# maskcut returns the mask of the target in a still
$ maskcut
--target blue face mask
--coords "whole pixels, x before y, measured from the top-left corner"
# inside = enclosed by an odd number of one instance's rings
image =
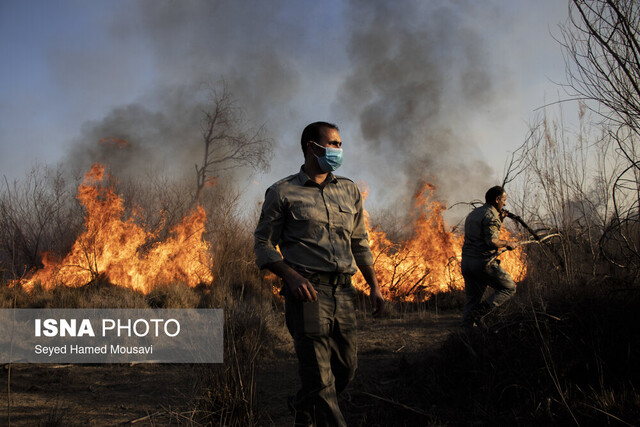
[[[317,159],[320,167],[324,172],[332,172],[336,170],[341,166],[343,158],[343,150],[340,148],[324,147],[312,141],[311,142],[315,145],[324,149],[326,153],[322,156],[319,156],[314,153],[314,155]]]

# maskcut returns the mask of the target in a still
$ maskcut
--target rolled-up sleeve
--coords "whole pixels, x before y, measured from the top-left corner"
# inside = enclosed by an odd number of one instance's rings
[[[374,262],[368,239],[369,238],[365,222],[362,196],[357,189],[357,198],[355,205],[356,213],[354,219],[354,226],[351,237],[351,249],[357,266],[360,267],[373,265]]]
[[[276,246],[280,240],[284,223],[284,217],[282,207],[282,203],[276,191],[272,189],[268,189],[265,195],[265,199],[254,235],[254,250],[256,257],[256,263],[261,270],[271,263],[281,261],[283,258],[276,248]]]
[[[499,236],[500,230],[502,224],[500,220],[497,216],[489,214],[484,220],[487,225],[483,229],[484,238],[485,242],[489,248],[494,248],[495,246],[493,243],[494,240],[499,240]]]

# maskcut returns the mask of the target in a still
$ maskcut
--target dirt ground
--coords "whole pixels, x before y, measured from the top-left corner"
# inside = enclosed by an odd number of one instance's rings
[[[397,387],[396,370],[401,361],[413,361],[420,357],[425,349],[436,349],[451,332],[457,330],[460,320],[459,313],[449,313],[437,315],[423,312],[407,314],[386,319],[358,318],[358,370],[355,381],[349,386],[340,400],[348,425],[376,425],[376,421],[366,418],[371,408],[392,405],[397,409],[398,404],[392,403],[394,396],[388,391]],[[289,339],[282,347],[282,353],[261,364],[257,376],[257,409],[265,425],[278,426],[293,426],[293,418],[286,405],[286,397],[294,395],[298,388],[297,363],[292,343]]]
[[[200,372],[198,366],[190,365],[144,364],[72,365],[17,364],[11,366],[5,365],[0,374],[0,401],[3,405],[0,425],[25,426],[41,425],[88,426],[121,425],[176,425],[179,417],[188,425],[189,406],[196,394],[197,382]],[[436,348],[458,324],[460,318],[458,313],[435,314],[422,312],[400,315],[393,318],[375,320],[365,317],[359,319],[358,345],[359,349],[359,366],[356,380],[350,385],[341,401],[350,425],[375,425],[366,416],[371,408],[387,405],[398,406],[387,391],[393,388],[395,370],[401,360],[414,360],[425,348]],[[293,419],[286,406],[286,397],[295,393],[298,387],[297,364],[290,338],[277,344],[274,353],[260,362],[257,368],[257,413],[265,426],[292,426]]]
[[[80,365],[18,364],[11,367],[10,376],[11,408],[7,401],[9,369],[5,365],[0,380],[4,386],[0,398],[4,405],[0,425],[7,425],[18,426],[51,425],[65,426],[70,425],[98,426],[128,424],[149,425],[151,419],[157,424],[164,424],[163,420],[170,420],[164,414],[176,410],[192,399],[198,371],[191,365],[141,364],[132,366],[127,364]]]

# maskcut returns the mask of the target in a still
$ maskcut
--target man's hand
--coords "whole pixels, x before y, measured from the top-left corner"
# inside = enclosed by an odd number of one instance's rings
[[[267,264],[267,268],[282,279],[283,279],[285,283],[295,298],[303,302],[313,301],[317,301],[317,292],[309,281],[298,273],[288,265],[282,261]]]
[[[370,295],[371,302],[373,309],[372,314],[375,318],[382,313],[384,307],[385,301],[378,287],[375,292],[371,292]]]
[[[362,274],[370,288],[370,298],[373,310],[372,314],[375,317],[381,314],[384,307],[385,302],[383,297],[380,291],[380,287],[378,283],[376,275],[373,266],[358,266]]]
[[[307,279],[297,273],[293,275],[284,280],[295,298],[303,302],[309,302],[317,300],[317,292],[311,283]]]
[[[497,239],[498,238],[491,240],[491,243],[495,248],[500,249],[504,248],[505,249],[510,251],[515,249],[518,245],[518,243],[505,240]]]

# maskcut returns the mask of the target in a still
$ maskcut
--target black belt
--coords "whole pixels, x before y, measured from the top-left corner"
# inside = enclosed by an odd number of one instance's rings
[[[347,273],[313,273],[305,276],[310,282],[315,283],[328,285],[335,286],[351,284],[351,279],[352,275]]]

